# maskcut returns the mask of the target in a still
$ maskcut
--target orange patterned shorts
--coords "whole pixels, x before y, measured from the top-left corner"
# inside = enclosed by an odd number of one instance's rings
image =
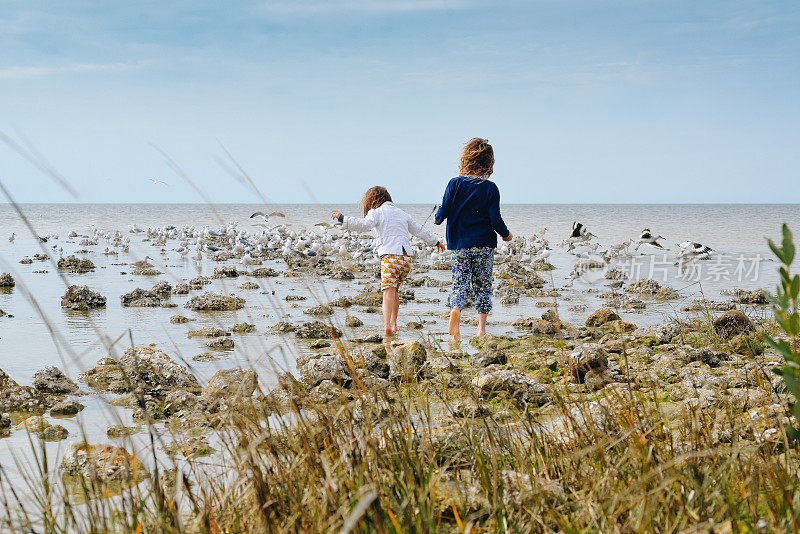
[[[409,273],[411,268],[412,257],[408,255],[386,255],[381,258],[381,289],[384,290],[391,288],[398,288],[405,279]]]

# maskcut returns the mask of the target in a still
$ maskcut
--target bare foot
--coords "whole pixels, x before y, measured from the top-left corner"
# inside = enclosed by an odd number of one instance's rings
[[[398,331],[398,327],[395,323],[394,325],[391,325],[390,329],[393,333],[397,333]]]
[[[450,315],[448,331],[451,336],[455,339],[460,339],[460,312],[456,309],[452,309]]]
[[[478,337],[482,337],[486,335],[486,334],[485,330],[479,330],[476,332],[476,336]]]
[[[385,327],[384,332],[386,337],[389,337],[394,336],[395,332],[389,327]]]

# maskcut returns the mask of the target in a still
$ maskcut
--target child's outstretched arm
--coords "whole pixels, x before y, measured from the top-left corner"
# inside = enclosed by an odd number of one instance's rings
[[[423,240],[427,245],[431,246],[436,245],[440,252],[445,248],[441,243],[440,239],[434,234],[415,221],[412,217],[408,216],[408,229],[411,234],[416,236]]]
[[[375,210],[370,210],[364,218],[353,217],[345,216],[337,210],[332,211],[332,218],[342,223],[345,229],[359,232],[363,231],[367,231],[374,228],[379,224],[375,216]]]
[[[500,213],[499,201],[500,199],[499,190],[495,189],[491,195],[489,206],[490,223],[495,232],[501,236],[504,241],[510,241],[513,237],[504,222]]]
[[[451,180],[448,184],[446,188],[444,193],[442,202],[439,208],[436,213],[434,221],[436,225],[440,225],[449,215],[452,203],[452,185],[453,181]]]

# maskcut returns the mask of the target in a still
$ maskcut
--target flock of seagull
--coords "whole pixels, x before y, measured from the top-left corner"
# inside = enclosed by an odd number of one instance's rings
[[[128,224],[128,232],[102,230],[90,224],[88,235],[80,235],[74,231],[69,233],[69,238],[84,237],[86,245],[95,245],[103,241],[107,243],[106,254],[129,253],[132,236],[140,235],[147,238],[151,245],[166,248],[169,242],[177,242],[174,252],[197,261],[226,252],[245,266],[261,264],[262,258],[300,254],[315,264],[323,258],[372,266],[380,262],[375,253],[378,245],[375,236],[348,231],[335,223],[317,223],[309,229],[297,229],[285,221],[286,215],[278,210],[268,213],[257,211],[248,216],[254,229],[241,228],[238,221],[216,227],[187,225],[179,228],[171,225],[142,228],[135,224]],[[641,246],[661,251],[669,250],[662,243],[666,238],[655,234],[648,228],[643,229],[638,238],[634,238],[602,248],[595,235],[581,222],[575,221],[568,237],[556,245],[577,258],[575,266],[567,278],[573,280],[587,271],[609,263],[615,258],[630,258],[639,253]],[[512,242],[502,244],[497,251],[498,261],[514,260],[521,263],[548,262],[553,249],[545,236],[548,230],[544,228],[530,236],[516,236]],[[710,247],[694,241],[679,242],[676,265],[693,260],[708,260],[714,252]],[[423,264],[430,264],[444,258],[434,249],[418,241],[414,241],[416,260]],[[58,239],[57,234],[39,238],[44,242],[50,239]],[[51,247],[63,255],[63,248],[56,244]],[[16,236],[12,233],[8,241],[13,243]]]

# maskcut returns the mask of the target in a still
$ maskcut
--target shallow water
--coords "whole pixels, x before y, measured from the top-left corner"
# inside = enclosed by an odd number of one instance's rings
[[[31,384],[33,372],[47,365],[57,365],[73,378],[108,354],[108,345],[118,354],[128,346],[154,344],[171,355],[184,359],[203,383],[219,368],[251,363],[258,370],[263,388],[274,384],[276,368],[293,370],[297,348],[292,337],[265,333],[280,320],[299,321],[312,319],[302,310],[317,303],[363,291],[357,283],[302,278],[232,279],[215,280],[204,289],[233,292],[246,299],[246,307],[238,312],[196,313],[182,307],[193,294],[172,297],[178,308],[123,308],[118,297],[137,287],[148,289],[161,279],[174,284],[201,275],[211,275],[218,263],[207,259],[197,262],[172,251],[178,244],[171,240],[163,250],[141,240],[146,235],[128,233],[129,223],[143,228],[170,225],[217,226],[238,220],[241,228],[256,231],[248,215],[265,206],[251,205],[105,205],[21,205],[21,210],[39,235],[51,235],[47,243],[39,243],[10,205],[0,205],[0,216],[4,222],[0,237],[0,272],[11,272],[18,286],[0,294],[0,308],[14,317],[0,317],[0,367],[21,384]],[[502,212],[513,234],[530,235],[546,227],[556,271],[541,274],[558,289],[563,287],[576,258],[556,244],[569,235],[574,220],[582,221],[596,237],[602,248],[638,236],[644,226],[663,236],[664,252],[646,246],[623,267],[644,277],[652,277],[680,291],[682,299],[661,303],[649,303],[645,311],[623,313],[623,317],[640,325],[653,324],[677,315],[681,307],[702,294],[709,299],[728,300],[719,291],[729,287],[772,288],[778,279],[764,236],[778,237],[782,221],[796,228],[800,220],[799,205],[504,205]],[[400,324],[421,319],[434,322],[424,331],[401,329],[401,339],[415,339],[428,334],[444,341],[447,323],[438,316],[446,310],[447,293],[437,288],[415,288],[417,298],[441,299],[438,304],[409,303],[401,308]],[[104,401],[94,397],[82,397],[87,407],[77,418],[58,420],[76,437],[82,425],[90,442],[111,441],[104,434],[108,423],[130,423],[130,410],[109,410]],[[233,336],[237,348],[216,362],[194,362],[191,357],[206,351],[201,338],[189,339],[185,332],[207,326],[228,327],[243,320],[256,325],[256,333]],[[560,314],[564,319],[579,323],[604,302],[598,295],[606,291],[604,281],[578,280],[559,297]],[[86,313],[70,313],[59,306],[66,282],[88,286],[107,297],[107,308]],[[719,254],[712,260],[697,263],[700,270],[688,279],[680,279],[674,263],[679,241],[695,240],[713,248]],[[98,267],[93,273],[60,275],[51,261],[19,264],[21,258],[46,251],[55,258],[88,248],[86,256]],[[87,248],[67,237],[71,229],[85,236],[95,227],[133,236],[129,254],[105,255],[106,242]],[[519,317],[539,316],[545,309],[534,305],[539,299],[522,297],[518,305],[505,307],[496,302],[488,327],[491,334],[514,330],[508,323]],[[286,222],[299,228],[328,220],[332,206],[312,205],[269,206],[287,214]],[[155,277],[130,275],[129,263],[147,256],[165,274]],[[365,323],[364,327],[346,333],[353,336],[379,331],[381,318],[353,309]],[[18,431],[0,442],[0,447],[20,452],[28,448],[26,432]],[[432,205],[403,206],[420,222],[430,215]],[[293,309],[283,297],[293,293],[309,296]],[[171,324],[168,318],[177,313],[196,319],[186,324]],[[238,285],[252,279],[262,287],[257,290],[240,290]],[[430,271],[429,276],[448,281],[449,271]],[[346,310],[337,309],[333,321],[342,326]],[[357,215],[357,206],[338,206],[344,213]],[[426,226],[442,237],[445,230],[428,221]],[[285,262],[278,260],[262,264],[282,270]],[[585,305],[585,311],[569,311],[576,303]],[[61,444],[47,444],[54,453]],[[7,241],[13,231],[14,243]],[[467,335],[473,327],[464,326]],[[135,440],[144,443],[143,434]]]

